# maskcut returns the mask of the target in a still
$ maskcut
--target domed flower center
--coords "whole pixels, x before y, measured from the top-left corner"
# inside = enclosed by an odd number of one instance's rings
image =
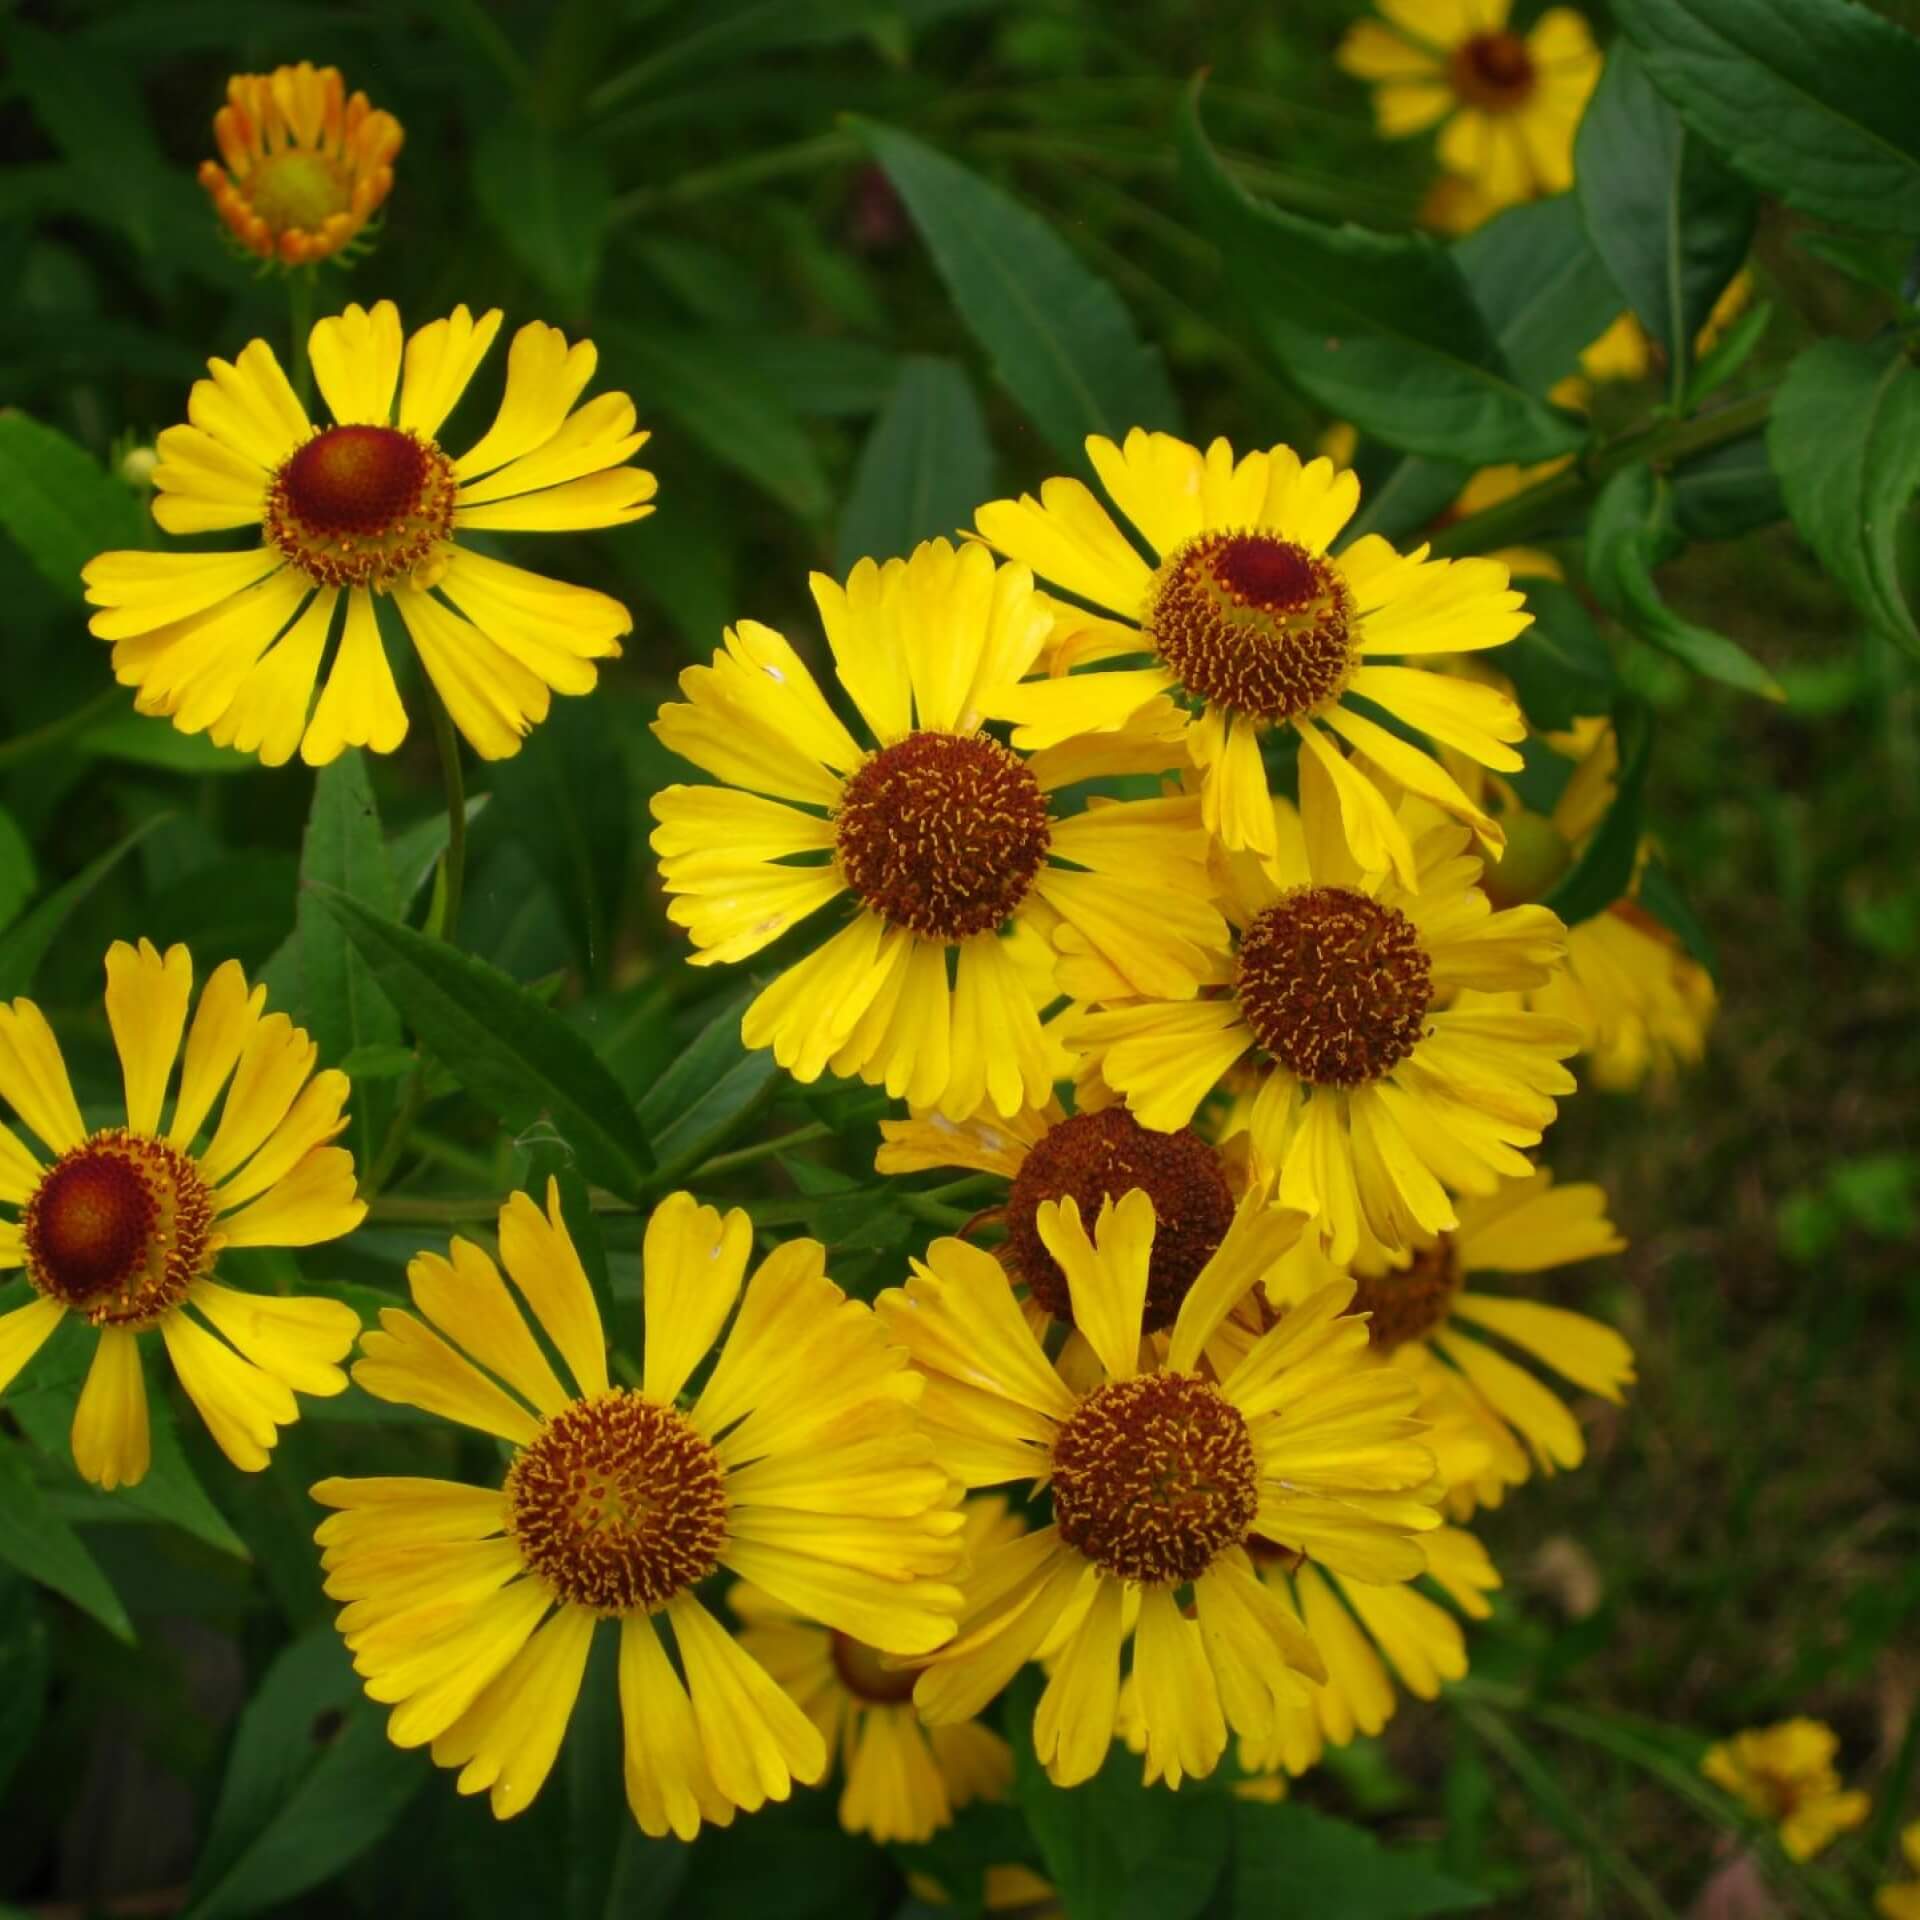
[[[318,228],[329,216],[349,210],[352,202],[351,184],[344,172],[325,156],[308,150],[289,149],[266,161],[246,179],[246,193],[253,210],[276,231]]]
[[[214,1250],[212,1194],[190,1158],[162,1141],[122,1129],[101,1131],[65,1153],[48,1169],[27,1201],[21,1224],[27,1276],[38,1291],[99,1325],[149,1325],[184,1298],[191,1283],[210,1269]]]
[[[627,1388],[570,1404],[546,1422],[538,1436],[518,1454],[506,1478],[510,1531],[530,1566],[562,1600],[588,1608],[605,1617],[652,1611],[714,1571],[727,1538],[728,1501],[723,1470],[712,1447],[679,1412]]]
[[[1454,50],[1449,63],[1450,82],[1456,97],[1466,104],[1491,113],[1518,111],[1532,96],[1536,83],[1536,67],[1523,39],[1505,30],[1474,35]]]
[[[932,941],[957,942],[1002,926],[1021,905],[1045,860],[1051,838],[1046,796],[1024,761],[991,737],[922,731],[876,752],[848,778],[834,817],[839,863],[850,887],[884,919]]]
[[[1258,1044],[1301,1079],[1313,1085],[1354,1087],[1380,1079],[1411,1054],[1422,1037],[1432,993],[1431,963],[1413,925],[1401,912],[1345,887],[1305,887],[1292,892],[1254,918],[1241,940],[1236,987],[1239,1005]]]
[[[1222,1551],[1247,1539],[1258,1505],[1257,1462],[1244,1418],[1213,1384],[1194,1373],[1160,1371],[1108,1384],[1090,1394],[1058,1431],[1052,1448],[1052,1484],[1055,1518],[1063,1539],[1110,1574],[1127,1581],[1176,1586],[1199,1577]]]
[[[1507,842],[1500,857],[1487,863],[1481,883],[1493,906],[1502,909],[1541,900],[1565,872],[1572,860],[1572,848],[1549,818],[1526,809],[1511,809],[1500,815]]]
[[[1369,1346],[1384,1355],[1431,1332],[1447,1319],[1453,1299],[1462,1284],[1462,1275],[1451,1235],[1443,1233],[1435,1243],[1415,1251],[1408,1266],[1374,1275],[1355,1273],[1357,1292],[1349,1312],[1368,1315]]]
[[[1189,692],[1208,701],[1273,722],[1310,713],[1339,693],[1355,665],[1353,597],[1334,564],[1273,533],[1216,530],[1196,536],[1168,555],[1155,576],[1142,625],[1161,659]]]
[[[407,431],[383,426],[351,425],[327,428],[299,447],[279,469],[269,487],[264,526],[269,539],[319,586],[382,589],[420,573],[452,529],[457,483],[451,464],[436,444]]]
[[[862,1702],[878,1705],[898,1705],[911,1700],[918,1674],[914,1669],[901,1670],[888,1666],[879,1651],[835,1629],[831,1634],[831,1656],[836,1674],[849,1693]]]
[[[1152,1333],[1171,1325],[1195,1279],[1219,1246],[1233,1220],[1234,1202],[1214,1150],[1189,1129],[1162,1134],[1145,1129],[1125,1107],[1115,1107],[1070,1117],[1053,1127],[1029,1153],[1013,1183],[1006,1208],[1008,1264],[1040,1305],[1055,1318],[1074,1323],[1067,1278],[1039,1236],[1036,1217],[1040,1202],[1072,1196],[1090,1233],[1105,1199],[1119,1200],[1130,1189],[1144,1189],[1154,1205],[1155,1228],[1143,1329]]]

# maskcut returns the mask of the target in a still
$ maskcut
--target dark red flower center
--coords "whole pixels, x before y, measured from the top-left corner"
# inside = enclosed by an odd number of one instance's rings
[[[1534,91],[1538,73],[1525,41],[1513,33],[1499,31],[1477,34],[1460,45],[1450,57],[1450,77],[1454,93],[1463,101],[1488,112],[1513,112],[1525,104]]]
[[[345,425],[326,428],[296,450],[276,473],[269,490],[264,526],[269,538],[319,586],[384,588],[420,569],[451,530],[458,481],[439,446],[402,429],[371,425]]]

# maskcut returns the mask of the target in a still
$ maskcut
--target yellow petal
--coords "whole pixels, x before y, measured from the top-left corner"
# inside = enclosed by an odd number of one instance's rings
[[[1074,1310],[1074,1323],[1092,1345],[1109,1379],[1130,1379],[1137,1371],[1155,1223],[1153,1204],[1146,1192],[1134,1187],[1117,1202],[1104,1200],[1096,1226],[1098,1250],[1085,1232],[1074,1196],[1040,1203],[1035,1222],[1040,1238],[1066,1275]]]
[[[605,1394],[609,1384],[604,1333],[592,1289],[564,1221],[557,1180],[549,1178],[545,1216],[526,1193],[513,1193],[499,1218],[500,1255],[508,1273],[566,1363],[582,1395]]]
[[[76,1466],[84,1478],[106,1490],[138,1483],[149,1470],[151,1439],[145,1386],[136,1334],[124,1327],[104,1326],[75,1411],[70,1438]],[[161,1322],[163,1334],[178,1315],[174,1313]]]
[[[59,1302],[37,1297],[27,1304],[0,1315],[0,1391],[8,1386],[39,1350],[64,1317],[66,1310]]]
[[[51,1152],[60,1153],[80,1143],[86,1132],[57,1041],[38,1006],[23,998],[0,1008],[0,1098],[4,1099]]]
[[[354,1382],[378,1399],[418,1407],[523,1446],[540,1433],[539,1421],[420,1321],[400,1309],[383,1309],[380,1329],[363,1335],[363,1358],[352,1368]]]
[[[704,1819],[723,1826],[731,1823],[734,1807],[715,1784],[703,1750],[687,1692],[660,1643],[650,1618],[631,1614],[621,1622],[619,1687],[624,1735],[624,1774],[628,1803],[643,1832],[657,1839],[670,1832],[683,1841],[692,1841]]]
[[[347,746],[366,746],[377,752],[394,752],[406,736],[408,723],[378,629],[372,596],[363,590],[350,591],[340,647],[301,743],[302,760],[313,767],[331,763]]]
[[[286,1297],[242,1292],[202,1279],[189,1290],[188,1301],[251,1363],[297,1391],[323,1397],[344,1392],[348,1380],[339,1365],[360,1334],[360,1316],[344,1302],[309,1296]]]
[[[1030,496],[987,503],[976,512],[975,525],[982,538],[1009,558],[1026,564],[1039,577],[1125,617],[1138,618],[1144,606],[1151,582],[1151,571],[1085,484],[1072,478],[1053,478],[1043,484],[1039,502]]]
[[[1203,1778],[1212,1773],[1226,1745],[1226,1728],[1218,1686],[1206,1655],[1200,1626],[1182,1615],[1170,1589],[1150,1586],[1142,1591],[1133,1667],[1146,1746],[1147,1775],[1177,1789],[1184,1777]]]
[[[201,1414],[212,1437],[233,1464],[245,1472],[265,1469],[280,1428],[298,1419],[298,1406],[286,1383],[258,1368],[176,1309],[160,1320],[160,1329],[180,1383]]]
[[[98,639],[117,640],[149,634],[213,609],[284,568],[278,549],[264,545],[234,553],[180,553],[110,552],[98,556],[81,571],[89,603],[99,609],[89,620],[89,629]]]
[[[214,743],[257,756],[268,766],[282,766],[291,759],[307,729],[309,707],[338,599],[336,591],[324,590],[314,595],[298,618],[268,651],[251,665],[232,692],[231,702],[207,729]],[[176,723],[184,724],[185,709]]]
[[[576,480],[623,464],[651,435],[635,430],[636,414],[632,400],[624,392],[601,393],[574,412],[550,438],[528,453],[460,489],[459,504],[464,508],[516,497]]]
[[[1084,1577],[1094,1586],[1087,1614],[1061,1653],[1036,1708],[1033,1729],[1034,1752],[1057,1786],[1070,1787],[1083,1783],[1099,1771],[1113,1742],[1118,1697],[1124,1585],[1088,1566]]]
[[[572,1400],[530,1332],[491,1259],[471,1242],[456,1237],[450,1245],[451,1261],[425,1251],[408,1264],[407,1277],[416,1307],[442,1333],[546,1417],[552,1418]]]
[[[455,472],[463,482],[491,471],[543,444],[557,432],[597,366],[597,349],[585,340],[569,346],[559,329],[533,321],[519,329],[510,345],[505,392],[496,418],[488,433],[456,463]]]
[[[405,588],[392,596],[423,663],[456,726],[482,759],[497,760],[516,755],[527,732],[548,714],[550,699],[547,684],[481,630],[425,592]]]
[[[337,423],[386,425],[390,413],[402,358],[402,332],[397,308],[391,300],[382,300],[370,312],[353,302],[339,315],[317,321],[310,334],[309,349],[314,378]]]
[[[311,423],[271,348],[263,340],[254,340],[230,364],[217,358],[208,360],[210,378],[196,383],[189,396],[188,415],[194,427],[266,470],[276,469],[311,435]]]
[[[273,1188],[221,1220],[220,1230],[228,1246],[299,1247],[320,1244],[351,1232],[366,1217],[366,1203],[358,1197],[352,1157],[346,1149],[328,1146],[311,1149]]]
[[[677,1192],[658,1205],[648,1221],[643,1248],[645,1338],[642,1391],[657,1402],[672,1403],[711,1348],[738,1295],[753,1244],[752,1221],[737,1207],[723,1218],[715,1208],[701,1206],[689,1192]]]
[[[397,425],[432,439],[465,390],[490,347],[503,318],[500,309],[490,309],[476,322],[465,305],[458,305],[450,316],[419,329],[407,343]]]

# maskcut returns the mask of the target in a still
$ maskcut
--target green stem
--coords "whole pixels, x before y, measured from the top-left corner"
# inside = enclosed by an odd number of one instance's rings
[[[448,841],[441,863],[442,888],[439,901],[438,924],[430,930],[449,944],[457,946],[466,857],[467,817],[464,783],[458,739],[444,703],[436,689],[428,688],[426,697],[432,719],[445,792],[448,821]]]
[[[311,410],[313,387],[309,348],[309,339],[313,325],[317,269],[311,266],[289,270],[285,276],[289,303],[291,344],[292,385],[303,409]]]
[[[1615,473],[1642,462],[1670,466],[1745,437],[1766,422],[1776,391],[1770,388],[1749,395],[1715,411],[1678,422],[1666,422],[1620,438],[1522,492],[1444,527],[1431,542],[1435,557],[1485,553],[1532,538],[1558,523],[1574,503],[1595,494]]]
[[[692,1169],[686,1177],[689,1182],[699,1181],[748,1166],[792,1148],[831,1137],[834,1130],[824,1122],[813,1122],[759,1143],[714,1156]]]
[[[61,746],[118,707],[123,701],[122,688],[111,684],[92,699],[57,719],[0,744],[0,768],[8,768],[25,763]]]

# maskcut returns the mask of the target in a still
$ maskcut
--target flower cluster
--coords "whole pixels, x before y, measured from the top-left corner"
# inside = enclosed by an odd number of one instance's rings
[[[105,1010],[125,1073],[124,1116],[89,1125],[37,1007],[0,1011],[0,1093],[38,1146],[0,1129],[0,1263],[23,1268],[33,1297],[0,1320],[0,1386],[69,1318],[99,1332],[72,1429],[75,1464],[103,1487],[138,1481],[149,1461],[139,1333],[156,1328],[184,1388],[235,1465],[258,1469],[301,1394],[358,1389],[498,1443],[469,1478],[328,1477],[313,1488],[327,1592],[369,1698],[503,1819],[527,1807],[555,1764],[601,1623],[615,1625],[627,1800],[644,1832],[686,1838],[840,1769],[842,1821],[883,1841],[919,1841],[1012,1778],[1009,1746],[979,1718],[1028,1662],[1044,1669],[1031,1740],[1055,1782],[1086,1781],[1121,1740],[1170,1788],[1236,1758],[1249,1775],[1293,1772],[1458,1675],[1498,1574],[1467,1523],[1587,1448],[1568,1390],[1618,1404],[1634,1362],[1612,1328],[1526,1292],[1526,1278],[1620,1249],[1603,1194],[1538,1164],[1578,1054],[1610,1086],[1698,1057],[1711,990],[1631,899],[1570,929],[1544,901],[1608,807],[1618,748],[1599,723],[1546,745],[1568,768],[1550,816],[1520,801],[1526,723],[1494,657],[1531,619],[1505,559],[1443,559],[1349,530],[1361,484],[1328,459],[1139,431],[1086,442],[1090,472],[980,505],[970,533],[811,580],[819,633],[795,639],[743,617],[654,720],[659,741],[704,778],[656,794],[652,850],[691,965],[761,969],[739,1033],[799,1082],[852,1076],[902,1104],[883,1126],[882,1176],[953,1166],[998,1178],[1005,1192],[866,1304],[829,1277],[825,1249],[673,1192],[646,1219],[636,1316],[582,1254],[555,1187],[506,1199],[493,1236],[419,1254],[372,1329],[341,1298],[268,1295],[214,1279],[223,1252],[337,1239],[363,1218],[342,1131],[349,1083],[230,961],[192,998],[186,950],[113,946]],[[301,347],[330,415],[318,421],[264,340],[215,361],[157,447],[154,518],[173,535],[259,530],[238,550],[103,553],[84,572],[93,625],[141,711],[277,764],[397,747],[408,730],[380,611],[395,614],[451,723],[482,758],[511,755],[557,693],[585,694],[631,624],[617,600],[512,565],[465,536],[621,527],[652,511],[633,402],[617,391],[583,402],[596,350],[536,321],[513,335],[498,414],[463,454],[438,438],[502,326],[461,306],[409,335],[383,300],[320,320]],[[1553,10],[1529,36],[1400,1],[1346,46],[1394,132],[1440,120],[1447,164],[1496,199],[1566,182],[1542,127],[1569,125],[1593,79],[1584,27]],[[235,79],[209,187],[245,244],[297,266],[343,247],[387,194],[401,131],[329,70]]]

